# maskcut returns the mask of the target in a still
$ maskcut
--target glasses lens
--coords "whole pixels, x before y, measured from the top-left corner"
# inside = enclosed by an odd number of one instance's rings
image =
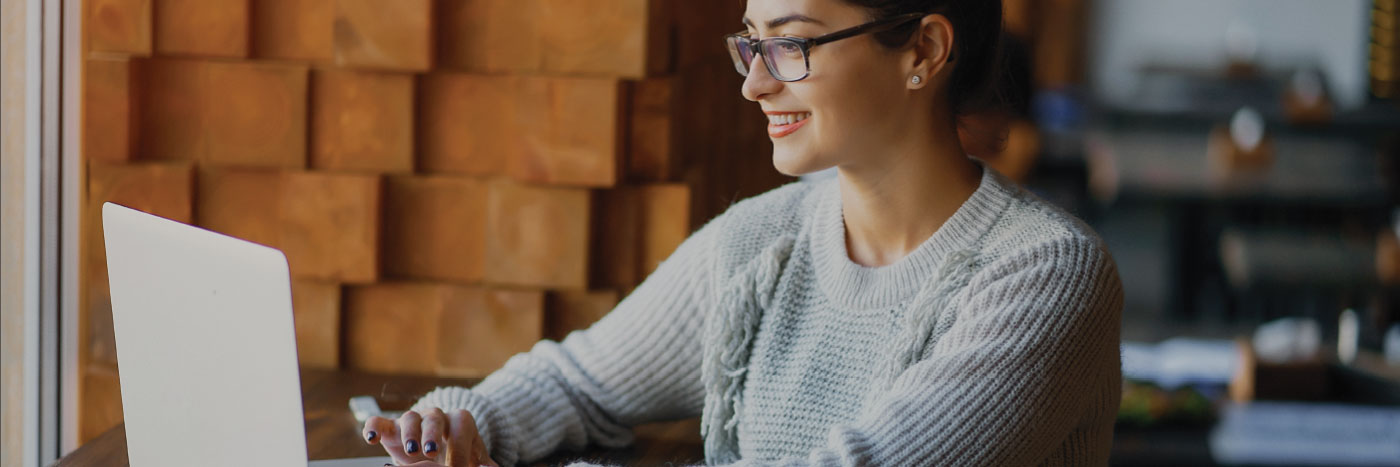
[[[748,39],[740,36],[731,36],[726,38],[727,46],[737,72],[742,76],[747,76],[748,72],[748,67],[752,60],[752,50],[749,46]]]
[[[807,74],[807,61],[802,47],[799,42],[780,38],[774,38],[763,42],[763,55],[768,62],[777,79],[787,81],[801,79]]]

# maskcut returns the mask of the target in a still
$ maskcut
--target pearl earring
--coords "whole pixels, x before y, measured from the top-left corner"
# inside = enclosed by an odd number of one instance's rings
[[[921,77],[917,75],[916,75],[911,78],[911,82],[916,85],[920,84],[921,82]]]

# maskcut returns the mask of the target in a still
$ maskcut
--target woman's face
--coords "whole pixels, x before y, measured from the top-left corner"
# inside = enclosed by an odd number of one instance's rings
[[[809,52],[810,75],[798,82],[783,82],[775,79],[764,65],[761,57],[755,56],[742,88],[743,97],[758,103],[769,119],[768,132],[774,146],[774,166],[781,173],[794,176],[862,160],[862,154],[900,138],[911,127],[909,120],[916,114],[909,84],[912,55],[883,47],[869,33],[817,46]],[[828,33],[863,24],[870,20],[865,10],[838,0],[749,0],[744,18],[750,37],[757,39],[779,36],[814,38]],[[806,119],[796,125],[786,124],[784,118],[799,118],[804,115]],[[925,103],[921,112],[929,112]],[[927,124],[922,117],[916,123]]]

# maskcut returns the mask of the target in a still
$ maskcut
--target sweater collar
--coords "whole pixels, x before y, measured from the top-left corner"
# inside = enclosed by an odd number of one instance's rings
[[[975,244],[991,227],[1019,189],[1015,184],[981,162],[983,174],[978,188],[938,230],[913,251],[893,264],[877,267],[867,267],[850,261],[845,238],[846,234],[838,179],[825,181],[812,236],[812,248],[819,286],[834,304],[847,309],[870,309],[891,307],[911,298],[932,279],[943,260],[950,252],[974,248]]]

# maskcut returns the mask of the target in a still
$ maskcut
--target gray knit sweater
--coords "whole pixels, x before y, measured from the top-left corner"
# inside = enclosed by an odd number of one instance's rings
[[[1123,292],[1113,261],[1092,229],[986,168],[979,188],[933,236],[899,262],[874,269],[853,263],[847,254],[838,180],[791,184],[736,204],[687,239],[645,282],[598,323],[559,342],[542,341],[472,388],[441,387],[422,398],[414,408],[466,409],[475,416],[492,457],[504,465],[540,459],[559,449],[580,449],[592,444],[616,448],[632,441],[631,426],[647,422],[701,416],[707,463],[753,465],[1106,465],[1120,393],[1119,331]]]

